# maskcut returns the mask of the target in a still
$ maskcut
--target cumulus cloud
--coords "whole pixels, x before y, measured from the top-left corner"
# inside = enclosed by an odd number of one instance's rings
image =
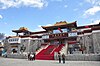
[[[92,4],[91,8],[87,9],[84,13],[84,16],[87,16],[94,15],[98,12],[100,11],[100,0],[84,0],[87,2],[91,4]]]
[[[4,16],[0,15],[0,19],[4,18],[2,17]]]
[[[34,7],[41,8],[45,6],[47,6],[47,4],[48,4],[46,0],[0,0],[0,8],[2,9],[6,9],[12,7],[18,7],[16,8],[24,6],[29,7]]]
[[[100,7],[99,6],[95,6],[91,8],[89,8],[89,9],[85,11],[84,15],[86,16],[87,15],[96,15],[94,14],[100,11]]]

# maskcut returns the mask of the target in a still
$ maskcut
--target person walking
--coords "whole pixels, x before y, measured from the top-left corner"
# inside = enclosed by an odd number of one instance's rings
[[[32,53],[28,53],[28,60],[30,60],[30,54]]]
[[[32,62],[34,58],[34,54],[32,52],[30,55],[30,60],[32,60]]]
[[[35,52],[32,54],[34,55],[33,59],[35,60]]]
[[[60,64],[61,62],[61,55],[59,51],[58,53],[58,58]]]
[[[64,64],[65,62],[65,54],[63,53],[62,56],[62,60]]]

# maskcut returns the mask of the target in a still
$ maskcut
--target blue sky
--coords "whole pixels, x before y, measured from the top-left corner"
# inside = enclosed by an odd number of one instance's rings
[[[13,35],[15,34],[11,31],[15,29],[19,29],[21,27],[27,27],[29,30],[35,32],[33,31],[37,31],[44,30],[39,26],[51,25],[57,22],[61,21],[65,21],[70,22],[77,21],[78,26],[83,25],[98,23],[100,22],[100,0],[0,0],[0,33],[5,33],[7,35]]]

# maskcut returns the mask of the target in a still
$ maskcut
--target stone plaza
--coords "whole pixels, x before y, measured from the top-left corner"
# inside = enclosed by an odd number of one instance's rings
[[[20,59],[6,58],[0,57],[0,66],[74,66],[72,65],[77,66],[100,66],[100,61],[66,61],[65,64],[61,63],[57,63],[59,62],[56,60],[41,60],[29,61],[26,59]]]

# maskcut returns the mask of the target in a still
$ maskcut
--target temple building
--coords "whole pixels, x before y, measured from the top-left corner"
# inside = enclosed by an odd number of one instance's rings
[[[46,30],[48,33],[49,34],[45,35],[42,36],[45,43],[48,43],[56,45],[61,45],[62,44],[66,46],[66,48],[68,48],[68,51],[66,51],[63,53],[68,53],[69,50],[70,55],[71,54],[73,53],[71,52],[76,48],[72,45],[77,45],[78,44],[77,39],[77,33],[76,26],[77,28],[76,21],[71,23],[67,23],[66,21],[61,22],[63,21],[59,22],[55,22],[57,23],[52,26],[42,26],[42,28]],[[74,49],[72,49],[73,47]]]
[[[6,38],[5,47],[5,48],[7,51],[8,57],[11,57],[17,54],[17,55],[28,56],[26,55],[30,52],[32,52],[36,53],[36,59],[47,60],[53,60],[55,59],[55,55],[59,52],[62,54],[64,53],[65,55],[74,54],[96,54],[100,53],[100,24],[89,25],[81,26],[77,26],[77,21],[71,22],[69,23],[65,21],[61,21],[59,22],[55,22],[57,23],[51,26],[41,26],[45,31],[32,32],[27,29],[28,28],[22,27],[17,30],[12,30],[12,32],[16,33],[16,36],[10,36]]]

